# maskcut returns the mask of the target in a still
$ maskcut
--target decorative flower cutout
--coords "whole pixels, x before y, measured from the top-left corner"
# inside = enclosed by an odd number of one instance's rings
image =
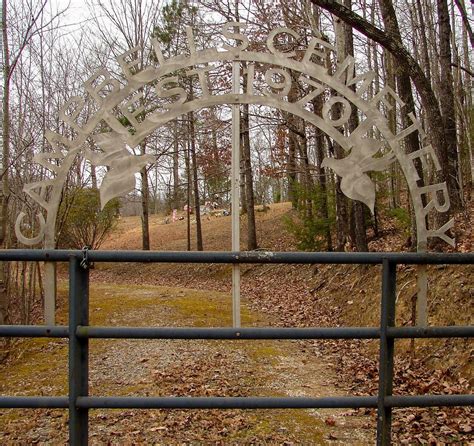
[[[353,138],[354,144],[352,145],[350,154],[343,159],[325,158],[322,163],[322,167],[330,167],[341,179],[341,190],[348,198],[360,201],[367,205],[373,214],[375,205],[375,185],[365,172],[372,171],[384,171],[395,159],[394,153],[390,152],[382,157],[378,158],[373,157],[380,149],[383,143],[377,140],[368,138]]]
[[[88,150],[86,155],[90,162],[96,166],[107,166],[110,168],[107,172],[100,186],[100,198],[102,210],[111,199],[125,195],[134,190],[136,181],[135,174],[148,164],[154,162],[154,156],[148,154],[142,155],[135,155],[129,152],[119,133],[112,131],[113,132],[96,135],[94,139],[96,143],[104,153],[98,153]]]

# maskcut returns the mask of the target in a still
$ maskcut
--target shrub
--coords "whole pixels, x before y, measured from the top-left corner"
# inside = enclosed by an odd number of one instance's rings
[[[323,193],[318,186],[308,192],[299,185],[295,189],[297,195],[298,209],[291,215],[287,215],[283,217],[283,222],[288,232],[292,234],[296,240],[298,249],[308,251],[319,251],[326,247],[326,235],[334,223],[334,216],[331,215],[327,218],[321,217],[318,211],[325,205]],[[310,200],[312,204],[312,212],[308,212],[306,203]]]
[[[396,227],[401,230],[408,235],[410,234],[411,220],[409,212],[406,209],[398,207],[398,208],[389,209],[388,213],[390,217],[394,218]]]
[[[100,209],[100,197],[98,189],[88,188],[76,188],[65,192],[59,212],[58,247],[68,249],[81,249],[85,246],[95,249],[99,248],[105,238],[115,226],[119,215],[120,203],[118,199],[110,200],[105,206],[103,210]]]

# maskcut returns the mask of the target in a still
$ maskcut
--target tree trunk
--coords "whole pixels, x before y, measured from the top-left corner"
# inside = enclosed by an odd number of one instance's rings
[[[173,120],[173,142],[174,146],[173,157],[173,192],[172,207],[177,210],[180,206],[179,199],[179,181],[180,183],[179,176],[179,153],[178,130],[178,119]]]
[[[468,131],[474,126],[472,113],[470,111],[473,107],[471,89],[473,82],[470,74],[471,70],[470,55],[470,50],[468,40],[468,30],[463,26],[462,43],[463,41],[463,64],[467,72],[464,72],[464,76],[462,80],[463,86],[463,120],[464,128],[467,130],[464,132],[465,138],[465,151],[467,152],[465,156],[466,161],[464,164],[466,171],[465,175],[469,185],[468,190],[472,188],[474,181],[474,157],[473,142],[474,132]]]
[[[421,0],[416,0],[416,9],[417,13],[420,37],[421,37],[420,42],[421,52],[423,64],[424,72],[425,70],[425,75],[428,80],[431,80],[431,73],[429,56],[428,49],[428,45],[426,35],[426,27],[422,9]]]
[[[397,63],[393,63],[395,76],[397,85],[398,95],[405,104],[401,117],[403,129],[411,125],[409,114],[415,115],[415,104],[412,91],[410,78],[406,72]],[[391,34],[392,38],[396,39],[401,46],[402,40],[397,18],[391,0],[379,0],[380,9],[386,31]],[[412,153],[421,149],[418,131],[409,134],[405,140],[406,153]],[[423,171],[421,161],[418,157],[413,162],[420,180],[418,182],[419,187],[424,187]],[[412,218],[412,245],[416,247],[416,227],[415,220]],[[426,205],[426,198],[422,195],[423,205]],[[397,110],[394,107],[393,111]]]
[[[453,83],[451,45],[451,30],[447,0],[437,0],[437,5],[439,29],[440,55],[440,65],[441,81],[439,87],[439,99],[445,134],[449,177],[448,178],[448,184],[451,189],[457,192],[451,197],[451,203],[453,210],[460,210],[462,206],[462,202],[460,194],[460,182],[458,176],[458,156],[456,126],[456,116],[455,112]]]
[[[325,144],[324,133],[320,128],[316,127],[315,130],[315,163],[317,179],[317,183],[319,187],[318,193],[321,197],[318,201],[318,207],[315,211],[318,217],[325,221],[325,234],[327,251],[333,251],[331,228],[329,222],[329,217],[330,213],[328,199],[327,175],[326,170],[321,165],[325,156]],[[312,100],[313,112],[318,116],[322,116],[323,100],[321,95]],[[312,15],[314,20],[313,24],[316,29],[319,27],[320,19],[320,12],[319,8],[312,4]],[[310,173],[308,168],[308,174]]]
[[[345,247],[348,240],[349,226],[349,211],[348,200],[342,191],[340,186],[341,184],[341,177],[335,175],[336,222],[336,244],[335,251],[341,252],[345,250]],[[344,157],[344,150],[336,143],[334,143],[326,134],[326,139],[330,155],[336,159],[340,159]]]
[[[189,134],[190,138],[191,159],[193,178],[194,204],[195,210],[196,226],[197,248],[198,251],[203,251],[203,244],[201,223],[200,212],[200,200],[199,193],[198,176],[198,172],[196,154],[195,134],[194,117],[194,112],[190,111],[188,115],[189,117],[189,126],[190,130]]]
[[[92,188],[94,189],[98,189],[97,177],[96,172],[96,167],[91,162],[90,166],[91,172],[91,180]]]
[[[301,203],[304,207],[305,215],[309,219],[313,218],[313,184],[310,171],[307,137],[306,136],[306,128],[304,120],[300,119],[299,122],[300,126],[298,130],[300,143],[299,146],[299,153],[301,161],[302,180],[304,191]]]
[[[451,37],[453,68],[453,100],[456,114],[455,119],[457,126],[457,159],[458,181],[460,192],[461,203],[465,204],[465,199],[464,178],[462,166],[463,166],[463,150],[466,146],[465,136],[467,132],[464,126],[463,114],[464,94],[462,83],[462,75],[461,68],[462,64],[458,48],[456,30],[457,30],[455,12],[453,3],[451,3],[451,10],[450,14],[451,26]]]
[[[336,209],[336,251],[344,251],[349,232],[349,204],[348,199],[341,190],[341,178],[336,174],[335,179]],[[341,62],[344,54],[344,32],[343,25],[340,19],[336,18],[335,21],[336,43],[337,48],[338,62]],[[334,142],[327,136],[328,145],[330,153],[335,158],[340,159],[345,157],[345,153],[342,147],[338,144]],[[336,106],[334,109],[334,118],[337,119],[340,117],[341,113],[340,107]],[[326,64],[329,70],[331,68],[331,61],[327,59]]]
[[[295,209],[297,208],[298,200],[296,188],[297,188],[296,160],[297,147],[298,147],[297,135],[290,129],[288,135],[288,145],[287,168],[288,190],[287,195],[289,200],[292,204],[292,208]],[[287,120],[290,127],[294,125],[293,120],[291,115],[287,116]]]
[[[190,217],[191,195],[191,179],[190,156],[190,142],[189,137],[186,145],[185,156],[186,178],[187,187],[186,198],[186,212],[187,234],[187,251],[191,251],[191,232]]]
[[[140,172],[142,184],[141,199],[142,214],[141,218],[142,228],[142,250],[150,250],[150,245],[149,222],[149,201],[148,178],[147,171],[146,167],[143,167]]]
[[[258,245],[257,240],[255,214],[254,200],[253,179],[251,160],[251,153],[249,127],[249,105],[244,103],[243,107],[241,136],[242,134],[242,153],[244,165],[245,181],[247,212],[247,247],[248,251],[257,249]]]
[[[474,34],[470,25],[469,17],[467,12],[466,9],[464,0],[453,0],[456,4],[461,15],[464,27],[464,29],[469,36],[469,37],[471,48],[474,48]]]
[[[244,216],[247,212],[247,196],[246,189],[245,172],[244,157],[243,150],[240,150],[240,157],[239,172],[240,180],[239,184],[240,188],[240,214]],[[240,143],[242,147],[242,139]]]
[[[424,11],[424,14],[426,26],[428,43],[428,54],[430,69],[431,77],[427,79],[432,83],[430,84],[438,85],[440,81],[440,74],[438,61],[439,59],[439,54],[438,45],[435,27],[434,22],[435,21],[433,8],[434,4],[433,0],[422,0],[422,11]]]
[[[319,217],[323,219],[327,222],[325,233],[327,248],[328,252],[333,250],[331,233],[329,223],[329,214],[327,183],[326,173],[325,170],[321,165],[324,158],[324,134],[322,130],[316,127],[315,132],[316,132],[315,139],[316,171],[319,187],[319,192],[321,195],[320,206],[316,211]],[[313,101],[314,113],[318,115],[321,115],[323,104],[321,98],[318,98]]]
[[[7,0],[2,0],[2,28],[3,50],[3,62],[4,60],[3,75],[4,79],[2,109],[3,113],[2,130],[2,162],[1,169],[2,177],[0,183],[0,248],[6,248],[6,238],[8,210],[9,181],[8,169],[10,150],[10,119],[9,115],[10,107],[10,69],[9,50],[7,28]],[[0,260],[0,325],[5,324],[7,320],[8,294],[6,263]]]
[[[400,202],[399,187],[398,189],[397,178],[398,173],[395,162],[390,165],[389,185],[390,195],[390,205],[391,209],[399,207]],[[386,50],[384,51],[385,71],[385,79],[386,85],[396,91],[395,63],[391,54]],[[395,135],[397,131],[396,100],[389,96],[388,100],[392,108],[387,111],[387,118],[389,129]]]
[[[358,252],[368,252],[367,235],[367,230],[365,218],[365,209],[364,204],[358,201],[353,201],[352,208],[353,217],[351,220],[355,237],[355,245]],[[352,28],[347,24],[344,25],[344,59],[348,56],[354,56],[354,49]],[[352,106],[352,112],[348,123],[349,127],[349,132],[351,133],[358,127],[359,123],[356,106]],[[344,0],[346,7],[351,8],[351,0]],[[355,85],[351,87],[355,92]]]

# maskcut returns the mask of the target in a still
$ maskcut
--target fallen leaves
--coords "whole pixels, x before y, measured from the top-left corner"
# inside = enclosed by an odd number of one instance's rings
[[[318,265],[310,266],[255,265],[242,267],[242,295],[253,309],[267,315],[271,326],[297,327],[359,325],[364,316],[369,313],[378,325],[380,282],[380,271],[371,267]],[[241,431],[246,443],[292,444],[291,433],[283,429],[266,430],[258,427],[259,420],[246,418],[238,411],[167,412],[152,411],[136,415],[145,432],[165,443],[178,441],[226,443]],[[239,370],[244,379],[236,382],[227,370],[234,362],[229,352],[212,355],[192,357],[180,351],[173,367],[149,370],[154,384],[153,394],[186,396],[246,395],[250,393],[248,384],[253,370],[245,367]],[[413,361],[405,350],[396,358],[394,393],[407,395],[469,393],[469,380],[462,378],[454,344],[447,343],[432,349],[422,350],[425,354]],[[397,444],[467,444],[471,439],[474,422],[472,408],[433,408],[395,409],[393,417],[393,442]],[[203,290],[230,291],[230,268],[225,265],[152,265],[121,264],[105,269],[97,269],[92,272],[93,281],[192,287]],[[349,395],[376,395],[378,388],[378,350],[375,341],[328,341],[308,343],[313,359],[335,369],[340,388]],[[447,303],[454,299],[457,308],[464,309],[472,296],[472,284],[468,274],[443,267],[435,270],[433,280],[434,297],[430,302],[430,314],[441,315],[453,325],[457,319],[451,315]],[[389,251],[404,246],[405,240],[391,223],[381,221],[384,237],[372,238],[370,248],[374,251]],[[259,234],[265,245],[274,250],[285,250],[291,247],[291,240],[275,228],[279,225],[275,221],[266,223],[265,230]],[[111,415],[96,415],[98,421],[104,425],[103,439],[109,431],[120,437],[122,444],[133,444],[138,439],[127,439],[128,431],[115,428],[118,416]],[[167,225],[166,230],[173,226],[172,243],[167,244],[167,235],[161,225],[154,228],[154,235],[160,238],[160,248],[179,249],[185,245],[176,226]],[[472,223],[458,226],[458,251],[472,251]],[[328,440],[340,441],[340,419],[324,416],[321,421],[332,431],[324,437]],[[220,250],[229,241],[228,232],[207,229],[206,240],[215,235]],[[351,413],[367,417],[367,425],[374,426],[376,413],[374,409],[358,409]],[[412,315],[403,310],[403,296],[398,301],[400,324],[408,324]],[[398,272],[406,284],[411,278],[413,267],[401,266]],[[134,230],[124,235],[130,248],[139,242],[138,232]],[[150,358],[142,357],[139,363],[144,367],[152,367]],[[467,358],[472,347],[466,345],[459,349]],[[146,437],[146,433],[131,429],[131,435]],[[413,295],[413,290],[406,288],[407,295]],[[370,302],[370,295],[378,296]],[[451,293],[450,288],[460,292]],[[223,225],[225,218],[218,222]]]
[[[335,418],[331,417],[329,417],[324,420],[324,421],[326,425],[330,426],[334,426],[336,425],[336,421]]]

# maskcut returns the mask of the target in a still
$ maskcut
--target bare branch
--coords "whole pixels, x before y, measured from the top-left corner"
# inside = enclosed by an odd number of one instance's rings
[[[7,82],[10,81],[12,75],[24,50],[28,45],[31,41],[31,40],[35,35],[40,33],[44,30],[68,9],[69,5],[62,10],[57,12],[50,20],[41,26],[35,29],[36,25],[38,21],[42,15],[45,8],[49,0],[44,0],[39,10],[36,14],[31,13],[31,19],[23,36],[23,38],[17,53],[11,62],[9,71],[7,79]]]
[[[474,34],[472,29],[470,25],[469,19],[465,8],[464,1],[465,0],[454,0],[460,12],[462,19],[464,25],[466,29],[469,36],[471,47],[474,48]]]
[[[474,77],[474,72],[470,70],[463,66],[456,63],[452,63],[451,65],[456,68],[459,68],[468,74],[469,76]]]

